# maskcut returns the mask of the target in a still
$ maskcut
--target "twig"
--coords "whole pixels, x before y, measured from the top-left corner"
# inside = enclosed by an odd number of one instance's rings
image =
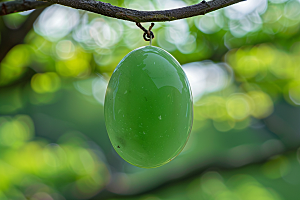
[[[45,0],[43,3],[42,0],[37,0],[42,4],[37,4],[38,6],[43,7],[50,5],[49,3],[54,3],[63,5],[92,12],[110,17],[131,21],[136,22],[152,22],[171,21],[205,14],[219,9],[246,0],[213,0],[208,2],[202,1],[201,3],[190,6],[170,10],[152,11],[142,11],[123,8],[111,5],[111,4],[93,0]],[[13,12],[24,11],[25,7],[19,6],[20,11],[15,6],[13,10],[9,12],[8,3],[10,2],[5,2],[5,6],[4,8],[1,2],[0,6],[5,10],[0,12],[0,15],[4,15]],[[26,0],[26,2],[37,3],[33,0]],[[11,6],[18,3],[14,1],[9,4]],[[33,5],[30,9],[33,9]]]
[[[45,7],[52,5],[53,4],[48,2],[44,2],[33,0],[24,0],[22,1],[12,1],[4,2],[0,3],[0,16],[1,16],[17,12],[20,12],[35,9]]]
[[[18,29],[10,29],[6,27],[2,17],[1,19],[0,17],[1,38],[0,49],[0,62],[2,61],[5,56],[15,45],[23,43],[23,41],[25,37],[32,28],[34,22],[43,10],[44,9],[38,9],[33,12],[32,12]]]

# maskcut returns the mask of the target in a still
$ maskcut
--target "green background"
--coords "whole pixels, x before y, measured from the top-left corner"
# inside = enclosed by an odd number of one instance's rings
[[[103,109],[104,96],[107,83],[114,69],[124,56],[134,49],[149,44],[142,39],[143,32],[133,23],[109,18],[83,11],[55,5],[43,10],[8,15],[0,18],[0,179],[0,200],[18,199],[52,199],[56,200],[81,199],[129,199],[156,200],[175,199],[206,200],[297,200],[300,184],[300,153],[298,149],[300,142],[300,42],[300,2],[296,0],[249,0],[205,15],[172,22],[155,23],[153,45],[160,47],[171,53],[181,64],[190,82],[194,98],[194,121],[190,139],[181,154],[167,165],[153,169],[142,169],[129,164],[119,157],[111,145],[105,127]],[[105,1],[114,5],[143,10],[160,10],[191,5],[200,1],[169,1],[147,0],[141,4],[139,0]],[[150,23],[143,23],[147,28]]]

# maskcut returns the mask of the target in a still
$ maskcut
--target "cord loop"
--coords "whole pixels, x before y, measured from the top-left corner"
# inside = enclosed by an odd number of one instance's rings
[[[154,35],[152,31],[151,32],[152,27],[153,29],[154,23],[151,23],[151,24],[148,30],[143,27],[139,22],[136,22],[136,24],[140,29],[144,31],[143,37],[145,41],[151,41],[154,37]]]

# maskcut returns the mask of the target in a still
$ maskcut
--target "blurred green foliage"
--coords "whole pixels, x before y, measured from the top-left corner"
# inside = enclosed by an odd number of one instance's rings
[[[254,199],[269,200],[298,199],[298,191],[300,176],[299,152],[296,152],[300,143],[299,131],[300,103],[300,36],[300,2],[296,0],[250,0],[201,16],[170,22],[156,23],[153,30],[155,35],[153,45],[163,48],[171,53],[182,65],[190,81],[194,97],[194,124],[190,139],[182,153],[167,165],[154,169],[142,169],[132,166],[124,161],[114,152],[106,133],[103,115],[103,103],[106,86],[110,76],[121,59],[132,50],[147,44],[142,38],[142,32],[134,23],[105,17],[83,11],[56,5],[46,8],[33,25],[33,28],[24,39],[24,43],[16,45],[5,55],[0,64],[0,199],[62,199],[135,199],[150,200],[173,199],[192,199],[241,200]],[[169,0],[165,1],[151,0],[141,3],[137,0],[109,0],[111,4],[140,10],[167,9],[189,5],[200,2],[195,0]],[[31,13],[13,14],[1,17],[2,22],[1,33],[10,29],[18,30]]]

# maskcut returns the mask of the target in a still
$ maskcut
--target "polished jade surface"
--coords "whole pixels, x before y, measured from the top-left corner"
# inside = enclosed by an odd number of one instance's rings
[[[108,134],[112,144],[117,153],[125,160],[135,166],[146,168],[151,168],[158,167],[169,162],[179,154],[184,147],[189,137],[192,125],[193,115],[193,108],[191,92],[187,77],[176,59],[166,51],[160,48],[152,46],[145,46],[132,51],[124,57],[115,70],[112,75],[107,88],[104,107],[105,121]]]

